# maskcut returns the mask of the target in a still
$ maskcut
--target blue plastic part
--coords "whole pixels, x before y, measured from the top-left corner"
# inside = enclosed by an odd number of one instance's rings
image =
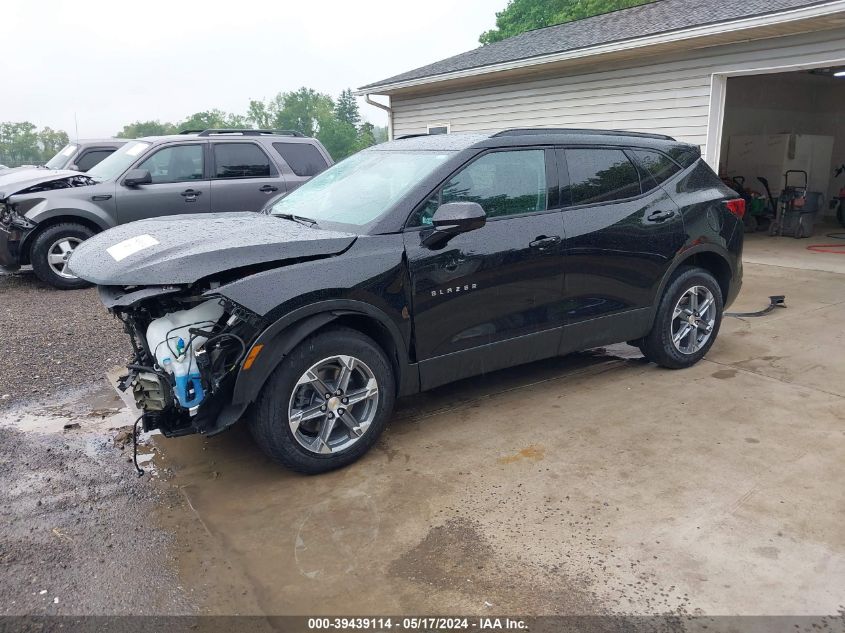
[[[176,396],[180,403],[185,408],[191,408],[200,404],[204,399],[204,394],[199,373],[192,373],[192,374],[175,377]],[[193,397],[189,399],[188,394],[191,387],[193,388]]]

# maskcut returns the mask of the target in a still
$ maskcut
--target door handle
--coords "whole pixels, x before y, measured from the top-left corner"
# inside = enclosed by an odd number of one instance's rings
[[[95,195],[91,197],[92,202],[93,201],[104,201],[108,200],[112,198],[112,194],[103,194],[99,195]]]
[[[655,211],[649,214],[646,218],[650,221],[657,222],[662,222],[669,219],[675,215],[675,210],[670,210],[668,211]]]
[[[540,250],[544,250],[560,243],[562,239],[558,236],[540,236],[528,244],[531,247]]]
[[[273,186],[269,185],[265,185],[261,187],[260,186],[259,191],[266,193],[269,193],[274,192],[278,190],[278,187]]]
[[[198,190],[190,189],[186,189],[188,190],[182,191],[180,195],[188,199],[195,198],[200,195],[201,195],[202,191]]]

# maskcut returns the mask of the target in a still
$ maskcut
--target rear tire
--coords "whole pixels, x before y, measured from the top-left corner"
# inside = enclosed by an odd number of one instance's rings
[[[723,300],[721,290],[715,278],[704,269],[693,267],[683,267],[677,271],[669,283],[661,299],[652,329],[639,343],[639,348],[648,360],[666,368],[679,369],[692,366],[705,356],[716,339],[721,324],[723,309]]]
[[[344,328],[335,328],[312,336],[301,343],[283,360],[270,376],[259,394],[250,423],[250,430],[257,444],[270,457],[292,470],[306,474],[316,474],[343,467],[357,460],[372,447],[386,426],[393,409],[395,398],[395,382],[393,368],[383,350],[370,338],[355,330]],[[348,376],[343,384],[344,367],[348,368]]]
[[[30,258],[33,270],[38,278],[44,282],[58,289],[65,290],[84,288],[91,284],[73,275],[67,269],[67,259],[75,248],[82,242],[93,236],[94,232],[86,226],[75,223],[61,223],[47,228],[36,237],[30,252]]]

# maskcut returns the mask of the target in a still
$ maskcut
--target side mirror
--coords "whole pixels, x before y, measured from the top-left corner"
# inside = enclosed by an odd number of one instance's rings
[[[68,170],[77,171],[81,171],[76,163],[71,163],[67,168]]]
[[[124,178],[123,184],[129,187],[133,187],[144,184],[152,184],[152,178],[150,172],[145,169],[131,169]]]
[[[435,212],[432,221],[434,229],[423,238],[423,245],[430,247],[435,247],[444,243],[453,236],[475,230],[484,226],[486,222],[486,213],[479,203],[471,202],[453,202],[441,205]]]

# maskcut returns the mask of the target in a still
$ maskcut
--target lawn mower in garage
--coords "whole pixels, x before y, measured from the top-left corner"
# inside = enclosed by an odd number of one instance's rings
[[[797,239],[809,237],[813,234],[815,217],[821,206],[821,192],[808,192],[808,173],[803,170],[787,170],[784,175],[784,188],[779,197],[776,217],[769,227],[769,234],[773,236],[790,236]]]
[[[728,179],[723,177],[723,182],[741,196],[746,204],[746,211],[743,217],[743,224],[745,233],[752,233],[759,230],[766,230],[770,225],[775,206],[769,193],[768,199],[758,192],[745,187],[745,179],[742,175]],[[768,194],[768,184],[765,179],[757,177],[765,185]]]

